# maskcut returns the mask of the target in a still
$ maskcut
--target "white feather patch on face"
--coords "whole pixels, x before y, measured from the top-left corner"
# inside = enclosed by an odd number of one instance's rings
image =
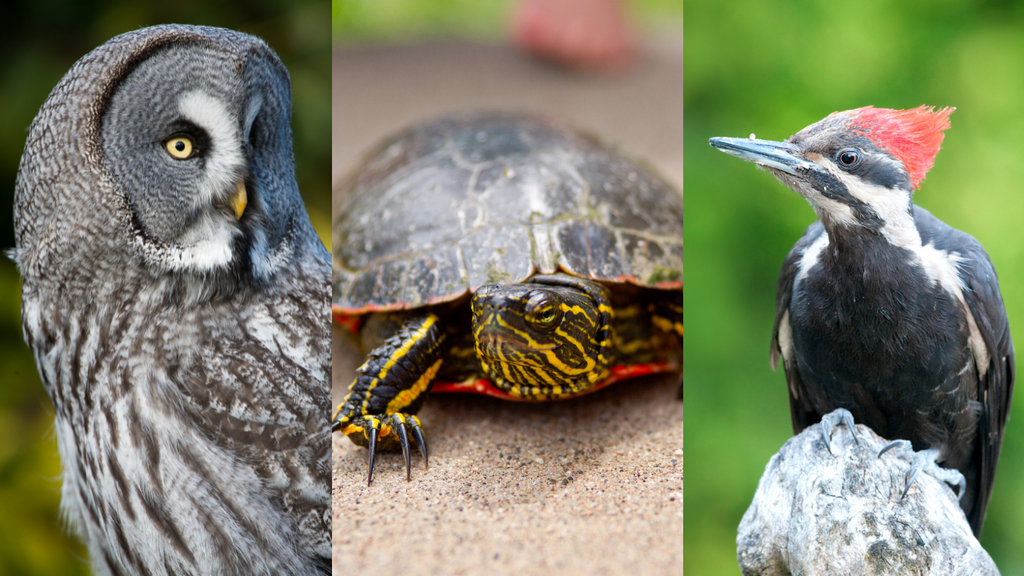
[[[828,166],[829,171],[845,184],[848,190],[853,197],[869,206],[884,221],[880,233],[893,245],[907,248],[920,245],[921,241],[912,213],[910,193],[899,189],[892,189],[881,186],[869,184],[849,174]]]
[[[203,272],[227,266],[233,260],[232,242],[234,236],[241,232],[219,213],[205,212],[188,231],[175,255],[164,260],[171,269]]]
[[[196,199],[197,208],[201,209],[219,199],[225,198],[234,191],[234,183],[237,177],[244,173],[245,160],[242,148],[242,137],[239,124],[221,100],[200,90],[194,90],[180,95],[178,101],[180,113],[192,122],[206,130],[211,140],[211,150],[206,159],[204,180],[199,184]]]
[[[820,220],[847,227],[859,225],[851,207],[844,203],[829,198],[803,180],[777,170],[772,170],[773,174],[781,181],[808,201],[814,209]],[[820,155],[809,155],[808,160],[821,164],[827,168],[829,163],[823,161]]]
[[[163,258],[166,265],[175,270],[201,272],[226,267],[233,260],[232,239],[240,232],[231,219],[213,205],[218,201],[222,201],[235,192],[237,179],[245,173],[246,161],[243,149],[242,128],[222,100],[201,90],[194,90],[179,95],[178,106],[180,114],[207,132],[210,139],[210,149],[206,159],[203,178],[197,185],[194,201],[199,215],[180,240],[179,247]],[[253,119],[262,102],[256,102],[247,112]]]

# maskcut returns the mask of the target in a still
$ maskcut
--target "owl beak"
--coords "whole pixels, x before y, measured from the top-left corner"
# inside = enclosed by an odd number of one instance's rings
[[[247,204],[247,194],[244,180],[240,179],[236,181],[236,193],[230,198],[229,203],[233,210],[237,219],[241,219]]]

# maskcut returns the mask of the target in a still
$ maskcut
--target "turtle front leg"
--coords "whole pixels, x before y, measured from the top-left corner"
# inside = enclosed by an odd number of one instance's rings
[[[369,354],[367,361],[357,370],[359,374],[350,387],[350,392],[333,416],[332,431],[341,431],[357,445],[369,447],[368,486],[371,482],[377,448],[388,450],[400,446],[405,458],[407,473],[407,480],[411,479],[410,432],[418,445],[426,466],[428,458],[428,449],[419,419],[414,414],[419,410],[443,359],[446,348],[445,332],[437,316],[429,314],[410,318],[397,332]]]

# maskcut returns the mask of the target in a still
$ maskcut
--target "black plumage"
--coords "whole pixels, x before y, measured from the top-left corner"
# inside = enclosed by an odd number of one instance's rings
[[[795,360],[785,366],[794,432],[820,421],[820,416],[840,407],[850,410],[856,422],[867,425],[883,437],[909,439],[917,450],[938,447],[942,464],[964,473],[968,489],[961,503],[974,532],[979,533],[991,491],[1014,379],[1014,353],[1007,319],[993,265],[976,239],[943,223],[922,208],[914,206],[914,217],[923,243],[959,256],[958,270],[965,289],[962,294],[991,358],[988,367],[976,366],[969,347],[970,329],[965,310],[940,286],[933,285],[917,267],[906,264],[911,257],[906,250],[873,238],[869,233],[836,236],[822,252],[820,260],[808,271],[799,266],[806,250],[826,231],[820,221],[811,225],[786,258],[779,279],[771,352],[773,368],[782,356],[779,339],[780,324],[788,312]],[[807,275],[797,282],[802,271]]]
[[[771,352],[772,367],[784,360],[794,431],[799,432],[840,407],[885,438],[909,440],[916,450],[937,449],[937,464],[961,471],[967,483],[961,504],[973,531],[979,535],[992,487],[1011,397],[1014,377],[1014,351],[994,266],[982,246],[972,236],[954,229],[912,203],[913,192],[932,165],[953,109],[890,110],[867,107],[833,114],[782,142],[748,139],[714,138],[710,144],[726,152],[768,168],[777,178],[809,201],[818,217],[786,257],[779,279]]]

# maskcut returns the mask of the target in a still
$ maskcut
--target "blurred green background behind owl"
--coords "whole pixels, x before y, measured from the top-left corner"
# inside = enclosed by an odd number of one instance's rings
[[[298,184],[315,227],[328,246],[330,210],[330,43],[329,3],[320,1],[263,0],[185,1],[158,3],[117,0],[46,0],[5,4],[0,32],[0,168],[0,250],[14,247],[12,202],[17,171],[28,127],[46,96],[75,61],[113,36],[145,26],[163,23],[193,23],[231,28],[261,37],[275,50],[289,70],[293,93],[293,132]],[[0,257],[0,575],[87,574],[86,552],[75,539],[66,535],[58,514],[60,465],[52,432],[52,408],[40,382],[31,352],[23,342],[20,315],[20,279],[14,263]]]
[[[808,204],[765,171],[710,148],[708,137],[727,136],[781,140],[832,112],[863,106],[910,108],[923,104],[956,107],[941,152],[914,200],[947,223],[978,238],[997,266],[1012,333],[1024,347],[1024,147],[1024,3],[972,0],[864,0],[855,4],[811,1],[688,0],[685,10],[685,185],[688,203],[686,386],[686,571],[690,574],[737,574],[735,532],[769,459],[792,434],[784,374],[769,370],[768,347],[774,318],[776,282],[784,257],[815,216]],[[1012,410],[981,542],[1005,575],[1024,572],[1024,419]]]

